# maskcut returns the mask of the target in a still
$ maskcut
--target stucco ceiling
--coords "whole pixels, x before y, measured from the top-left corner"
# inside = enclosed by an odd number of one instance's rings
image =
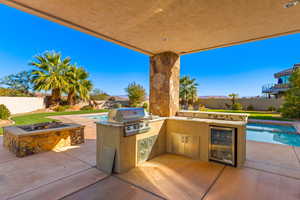
[[[5,4],[35,15],[57,22],[103,39],[111,41],[126,47],[150,55],[166,51],[172,51],[179,54],[184,54],[243,43],[277,36],[300,32],[300,4],[290,8],[282,8],[288,0],[2,0]]]

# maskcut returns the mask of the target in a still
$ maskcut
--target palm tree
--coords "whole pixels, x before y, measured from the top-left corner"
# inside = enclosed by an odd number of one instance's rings
[[[227,96],[231,97],[232,104],[233,106],[236,102],[236,98],[238,98],[238,94],[232,93]]]
[[[180,80],[180,100],[182,105],[188,106],[189,102],[190,103],[192,104],[197,97],[197,88],[198,84],[196,83],[196,79],[192,79],[188,76],[183,76]]]
[[[61,93],[66,90],[64,89],[69,87],[69,83],[66,74],[70,65],[71,58],[67,57],[63,59],[60,53],[52,52],[46,52],[42,55],[35,56],[36,60],[28,64],[34,66],[38,69],[32,71],[33,78],[32,76],[32,81],[34,85],[34,89],[39,91],[43,90],[47,91],[51,90],[51,98],[50,105],[58,104],[61,98]]]
[[[89,92],[90,92],[92,88],[92,84],[91,81],[87,80],[87,79],[89,75],[85,70],[84,68],[80,67],[76,67],[76,65],[72,65],[74,66],[70,66],[67,75],[69,83],[67,90],[68,94],[68,98],[67,100],[69,105],[73,105],[76,103],[76,99],[77,97],[83,100],[88,100],[89,98]]]

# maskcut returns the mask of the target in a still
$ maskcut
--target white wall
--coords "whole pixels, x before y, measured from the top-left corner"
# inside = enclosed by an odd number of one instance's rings
[[[11,114],[23,113],[35,111],[36,110],[45,108],[44,102],[44,98],[40,97],[0,97],[0,104],[3,104],[10,110]]]

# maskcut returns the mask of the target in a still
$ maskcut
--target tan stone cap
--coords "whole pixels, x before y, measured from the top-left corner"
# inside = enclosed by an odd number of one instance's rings
[[[188,117],[206,119],[214,119],[219,120],[238,121],[242,121],[247,122],[249,115],[250,114],[242,113],[231,113],[215,112],[211,112],[193,111],[183,110],[177,112],[177,116]]]
[[[67,125],[63,127],[54,128],[50,128],[46,129],[31,131],[26,131],[20,128],[21,127],[22,127],[27,125],[13,126],[9,126],[3,127],[4,131],[5,132],[9,132],[9,133],[17,136],[21,136],[36,135],[47,132],[59,131],[63,130],[67,130],[77,128],[84,128],[85,126],[80,124],[72,123],[64,123],[62,124]]]

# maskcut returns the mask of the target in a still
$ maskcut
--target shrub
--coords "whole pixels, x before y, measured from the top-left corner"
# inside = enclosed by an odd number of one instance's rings
[[[269,106],[268,109],[268,111],[273,111],[271,112],[276,111],[276,108],[273,106]]]
[[[57,112],[61,112],[65,111],[71,107],[68,105],[60,105],[56,107],[53,109],[53,110]]]
[[[146,103],[143,103],[142,107],[147,110],[148,108],[148,103],[144,102]]]
[[[253,111],[254,109],[253,105],[249,105],[248,107],[247,105],[247,110],[249,111]]]
[[[7,120],[10,116],[10,112],[7,107],[3,104],[0,104],[0,119],[5,120]]]
[[[207,107],[206,109],[205,105],[200,105],[199,107],[199,111],[207,111]]]
[[[22,97],[33,96],[32,94],[25,94],[24,92],[14,89],[8,88],[4,88],[0,87],[0,96],[18,97]]]
[[[91,105],[88,105],[81,107],[80,111],[81,110],[93,110],[94,109]]]
[[[243,108],[241,104],[239,103],[234,103],[231,107],[232,110],[242,110]]]
[[[280,111],[281,111],[281,113],[282,117],[287,118],[296,119],[300,119],[300,101],[297,103],[295,103],[285,102],[282,107]]]
[[[115,105],[114,103],[112,107],[116,109],[119,108],[121,108],[123,106],[119,103],[115,103]]]
[[[193,106],[189,104],[188,106],[188,110],[194,110],[194,107]]]
[[[230,109],[232,106],[232,105],[225,103],[225,105],[226,109]]]

